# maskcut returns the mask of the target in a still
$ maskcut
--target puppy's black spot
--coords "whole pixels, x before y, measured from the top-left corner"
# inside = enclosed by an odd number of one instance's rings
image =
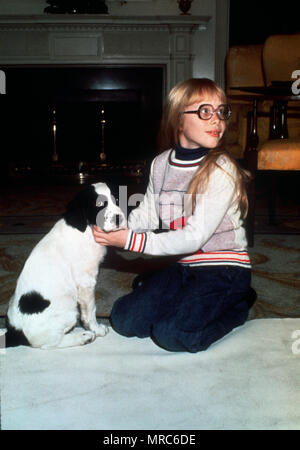
[[[24,314],[37,314],[42,312],[50,305],[50,301],[49,300],[45,300],[38,292],[33,291],[28,293],[21,296],[19,300],[19,307],[20,311]]]
[[[94,186],[88,186],[87,188],[77,194],[77,196],[68,204],[65,212],[63,216],[67,224],[77,229],[83,233],[86,229],[87,225],[92,225],[96,224],[96,217],[99,209],[96,205],[97,195]]]
[[[100,194],[99,194],[96,201],[96,206],[101,210],[107,207],[108,205],[108,201],[107,196]]]
[[[15,347],[20,345],[29,346],[30,346],[30,344],[23,332],[20,330],[18,330],[10,324],[8,318],[6,317],[6,325],[7,332],[5,335],[5,347]]]
[[[120,225],[120,216],[121,215],[117,214],[115,216],[116,227],[119,227]]]

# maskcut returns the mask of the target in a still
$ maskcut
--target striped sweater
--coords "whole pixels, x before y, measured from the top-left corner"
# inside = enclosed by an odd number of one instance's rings
[[[235,168],[231,162],[225,157],[220,157],[218,163],[223,169],[217,167],[211,174],[207,188],[204,193],[198,193],[196,203],[192,214],[190,199],[186,192],[188,186],[203,158],[184,161],[176,158],[175,150],[168,150],[157,156],[152,163],[149,181],[146,193],[143,200],[137,208],[132,211],[128,219],[129,232],[125,248],[126,250],[153,255],[178,255],[178,262],[190,266],[235,265],[250,269],[250,260],[246,249],[247,243],[240,213],[236,201],[236,194],[234,186]],[[154,230],[161,228],[166,232],[157,234]]]

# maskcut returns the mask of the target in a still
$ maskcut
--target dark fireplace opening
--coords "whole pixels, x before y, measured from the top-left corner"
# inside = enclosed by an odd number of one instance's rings
[[[6,77],[6,95],[0,96],[1,107],[4,112],[2,124],[2,134],[5,144],[4,161],[10,169],[23,170],[66,168],[73,170],[84,165],[100,168],[151,161],[157,152],[157,136],[162,109],[164,88],[164,67],[135,67],[12,67],[5,69]]]

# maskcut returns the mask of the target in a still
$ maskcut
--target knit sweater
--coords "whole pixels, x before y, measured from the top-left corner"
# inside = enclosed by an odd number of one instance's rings
[[[167,150],[156,157],[152,163],[148,186],[143,200],[138,207],[131,212],[128,219],[129,231],[125,249],[131,251],[153,255],[178,255],[178,262],[192,266],[225,265],[235,265],[250,268],[250,260],[246,249],[247,243],[240,213],[236,200],[236,194],[234,182],[236,168],[225,155],[220,157],[217,162],[220,167],[216,167],[212,172],[205,192],[197,194],[195,206],[192,213],[190,198],[186,193],[188,186],[204,156],[197,159],[189,160],[176,159],[175,150]],[[158,234],[153,231],[161,227],[167,232]]]

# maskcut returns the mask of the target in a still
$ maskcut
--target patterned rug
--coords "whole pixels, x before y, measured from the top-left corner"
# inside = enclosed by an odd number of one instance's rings
[[[252,285],[257,292],[258,298],[249,315],[249,319],[266,318],[300,317],[300,274],[299,270],[300,256],[300,235],[255,235],[255,246],[249,251],[253,267],[252,272]],[[105,261],[100,268],[96,289],[97,315],[101,317],[108,317],[114,302],[118,297],[130,292],[132,281],[136,274],[162,267],[169,262],[164,258],[154,258],[142,256],[119,250],[110,249]],[[0,234],[0,315],[4,315],[7,309],[8,301],[14,290],[17,278],[29,253],[43,235],[39,234]]]

